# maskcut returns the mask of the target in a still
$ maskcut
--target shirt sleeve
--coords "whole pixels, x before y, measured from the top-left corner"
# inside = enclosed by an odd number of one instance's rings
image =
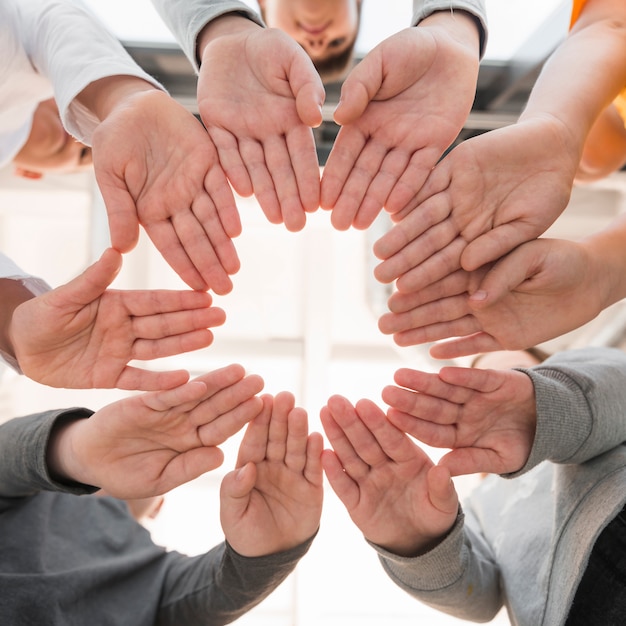
[[[49,285],[41,279],[28,274],[22,270],[8,257],[0,252],[0,278],[14,280],[21,282],[34,296],[39,296],[51,289]],[[0,359],[17,372],[22,373],[20,368],[15,358],[4,351],[0,350]]]
[[[63,122],[68,131],[81,142],[91,146],[92,134],[99,121],[93,114],[75,100],[76,96],[92,82],[109,76],[136,76],[162,89],[160,84],[138,66],[126,51],[119,40],[78,0],[20,0],[15,2],[18,18],[17,23],[21,40],[35,68],[50,80]]]
[[[8,508],[19,498],[29,497],[43,490],[50,491],[60,491],[79,495],[95,492],[98,488],[77,483],[67,484],[56,481],[49,474],[46,457],[50,435],[55,425],[61,420],[88,418],[92,413],[89,409],[73,408],[30,415],[10,420],[0,425],[0,512]]]
[[[384,570],[399,587],[421,602],[438,610],[462,619],[483,622],[491,620],[502,606],[499,569],[491,547],[479,530],[479,525],[473,518],[460,512],[455,524],[441,543],[425,554],[417,557],[401,557],[370,543],[377,552]]]
[[[197,72],[199,71],[199,66],[197,52],[197,41],[200,33],[205,26],[213,20],[227,13],[238,13],[262,26],[265,26],[259,14],[243,2],[236,0],[151,0],[154,6]]]
[[[583,463],[615,447],[626,440],[626,420],[625,416],[626,398],[626,353],[619,349],[594,347],[559,352],[540,365],[524,371],[532,379],[536,400],[537,422],[535,438],[529,459],[524,467],[518,473],[507,475],[512,477],[528,471],[545,460],[565,464],[578,464]]]
[[[485,0],[413,0],[413,16],[412,23],[415,27],[421,21],[433,13],[440,11],[447,11],[462,10],[468,12],[476,18],[480,33],[480,57],[483,58],[486,47],[488,31],[487,24],[487,19],[486,4]]]

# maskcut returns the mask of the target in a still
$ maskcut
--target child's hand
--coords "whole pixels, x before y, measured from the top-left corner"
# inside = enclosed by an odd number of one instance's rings
[[[323,466],[332,488],[346,507],[353,521],[369,541],[399,555],[416,556],[434,547],[453,525],[458,514],[458,499],[448,469],[434,465],[427,455],[402,432],[389,422],[382,411],[370,401],[362,400],[354,407],[343,397],[335,396],[329,399],[328,404],[321,412],[322,423],[333,450],[325,450],[323,454]]]
[[[389,405],[388,418],[396,427],[430,446],[453,449],[438,462],[454,475],[484,472],[502,474],[515,472],[523,467],[531,451],[536,427],[536,409],[533,384],[525,373],[514,370],[490,370],[444,367],[437,375],[402,368],[396,372],[395,381],[401,387],[389,386],[383,390],[382,399]]]
[[[61,480],[70,480],[100,487],[112,496],[125,499],[144,498],[162,494],[221,465],[224,455],[217,447],[255,417],[262,408],[262,401],[257,395],[263,388],[263,380],[256,375],[246,376],[242,366],[231,365],[199,377],[177,388],[165,391],[145,393],[110,404],[89,417],[58,425],[53,432],[48,451],[48,464],[52,475]]]
[[[263,410],[249,425],[240,447],[236,469],[223,478],[221,493],[221,519],[226,539],[239,554],[251,557],[279,552],[295,547],[313,536],[319,527],[323,496],[321,457],[323,443],[320,433],[308,433],[307,416],[303,409],[294,408],[294,398],[290,393],[282,392],[275,397],[263,396]]]

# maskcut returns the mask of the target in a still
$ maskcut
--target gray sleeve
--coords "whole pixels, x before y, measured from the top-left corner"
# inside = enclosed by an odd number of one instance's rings
[[[478,26],[480,30],[480,56],[482,59],[486,47],[488,31],[486,7],[486,0],[413,0],[413,15],[412,24],[416,25],[421,21],[433,13],[439,11],[445,11],[462,10],[471,14],[476,18]]]
[[[370,543],[378,553],[383,569],[398,586],[422,603],[458,618],[482,622],[491,620],[501,608],[502,602],[499,580],[499,570],[490,546],[479,531],[470,511],[466,516],[460,513],[452,529],[442,542],[426,554],[411,558],[394,555],[375,545]]]
[[[225,541],[207,553],[193,558],[170,552],[171,561],[167,570],[157,621],[157,626],[179,626],[183,624],[202,624],[208,626],[219,626],[232,622],[261,602],[285,580],[308,550],[315,537],[288,551],[261,557],[245,557],[239,554]]]
[[[199,68],[196,50],[198,37],[203,28],[210,22],[218,17],[227,13],[239,13],[262,26],[264,26],[259,14],[243,2],[236,0],[152,0],[152,3],[170,30],[197,72]]]
[[[559,352],[540,365],[524,371],[532,380],[535,392],[537,412],[537,428],[530,456],[524,468],[512,476],[525,472],[545,460],[566,464],[579,464],[607,451],[626,441],[626,354],[622,350],[596,347]]]
[[[77,483],[73,484],[59,483],[50,476],[46,461],[46,454],[48,443],[53,427],[61,420],[88,418],[93,412],[81,408],[46,412],[13,419],[0,425],[0,511],[10,506],[16,498],[31,496],[42,490],[55,491],[77,494],[93,493],[96,488]]]

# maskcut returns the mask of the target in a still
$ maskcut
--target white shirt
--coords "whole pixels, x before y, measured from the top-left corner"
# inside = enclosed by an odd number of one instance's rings
[[[92,134],[99,120],[73,100],[85,87],[96,80],[113,75],[129,75],[143,78],[157,87],[163,88],[136,64],[120,43],[79,0],[1,0],[0,8],[0,166],[11,160],[28,138],[33,114],[39,102],[55,96],[65,128],[80,142],[90,145]]]
[[[10,279],[20,281],[33,295],[38,296],[50,290],[50,286],[44,281],[25,272],[20,268],[8,257],[0,252],[0,279]],[[21,373],[19,366],[14,357],[0,350],[0,361],[3,361],[19,373]]]

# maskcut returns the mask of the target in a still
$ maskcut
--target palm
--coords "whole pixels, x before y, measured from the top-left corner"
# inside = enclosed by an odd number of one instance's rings
[[[503,371],[456,368],[443,368],[439,374],[428,374],[410,370],[398,370],[395,380],[407,388],[389,387],[384,390],[383,397],[390,406],[388,415],[391,422],[428,445],[454,449],[440,462],[449,467],[452,474],[473,473],[482,471],[502,474],[516,471],[523,466],[530,452],[534,435],[536,417],[532,383],[525,374],[512,370]]]
[[[127,251],[136,243],[139,222],[166,260],[188,285],[197,289],[211,288],[218,293],[226,293],[233,287],[229,277],[240,268],[231,237],[239,235],[241,228],[234,199],[225,175],[219,163],[216,149],[200,123],[182,107],[157,91],[149,105],[134,112],[122,111],[129,116],[120,125],[115,115],[101,123],[94,137],[94,164],[99,185],[108,211],[112,244],[122,251]]]
[[[235,189],[242,195],[255,194],[268,219],[274,223],[284,222],[290,230],[298,230],[304,226],[304,212],[316,210],[319,204],[319,168],[311,127],[321,121],[320,105],[324,94],[321,82],[312,64],[302,49],[283,33],[258,29],[252,32],[220,38],[206,46],[198,87],[198,103],[202,119],[219,152],[220,160]]]
[[[343,124],[327,162],[322,183],[322,200],[325,207],[333,209],[333,223],[340,228],[346,228],[352,224],[360,228],[368,227],[384,205],[391,214],[399,211],[411,200],[421,187],[429,172],[458,133],[471,107],[477,69],[477,59],[463,50],[454,50],[457,63],[447,64],[442,61],[441,47],[451,50],[450,42],[438,40],[425,29],[409,29],[395,35],[370,52],[348,78],[342,90],[342,99],[360,101],[364,111],[357,116],[358,106],[354,111],[338,108],[336,119]]]

